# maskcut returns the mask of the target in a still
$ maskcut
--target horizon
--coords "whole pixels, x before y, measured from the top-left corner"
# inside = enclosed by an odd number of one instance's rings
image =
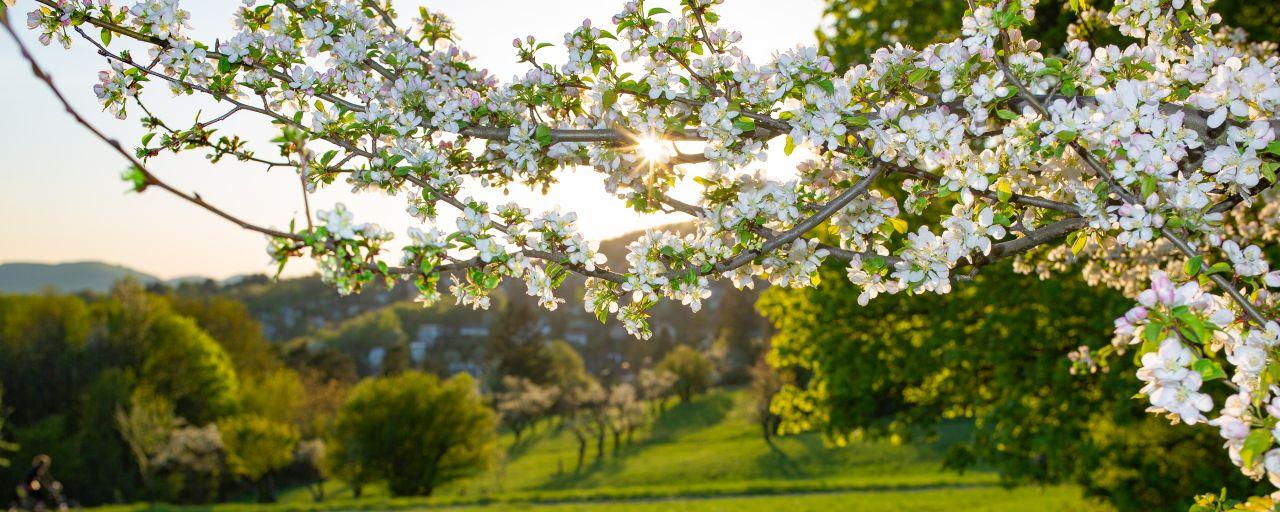
[[[3,107],[22,123],[0,123],[0,136],[7,159],[0,176],[9,186],[0,189],[0,214],[13,221],[0,225],[0,263],[108,262],[168,279],[197,275],[219,280],[239,275],[271,273],[275,270],[265,254],[266,238],[243,230],[175,198],[155,193],[133,194],[118,177],[126,163],[58,108],[51,93],[31,75],[10,39],[0,38],[0,83],[6,90]],[[441,0],[430,5],[453,20],[461,48],[475,56],[477,64],[504,80],[526,68],[516,62],[510,36],[531,34],[558,45],[546,51],[559,51],[563,35],[587,18],[601,23],[622,8],[623,1],[563,0],[557,9],[520,9],[514,0],[482,4],[460,0]],[[196,152],[153,159],[151,167],[180,189],[197,192],[212,203],[262,225],[282,226],[302,213],[295,174],[290,171],[262,172],[261,168],[230,161],[211,166]],[[604,192],[601,178],[596,172],[579,167],[545,196],[514,186],[510,197],[537,211],[563,205],[565,211],[578,212],[583,235],[597,242],[684,219],[674,214],[638,215]],[[735,9],[725,11],[723,26],[743,32],[743,47],[755,60],[763,60],[776,51],[816,43],[814,33],[822,22],[822,3],[808,0],[779,9],[763,0],[740,0]],[[57,46],[41,47],[29,30],[18,32],[75,107],[95,125],[129,146],[143,135],[132,108],[130,120],[120,121],[100,110],[90,89],[104,63],[81,41],[68,52]],[[379,194],[347,192],[342,183],[311,193],[311,210],[327,209],[342,201],[355,212],[358,222],[374,221],[398,235],[390,246],[393,259],[408,226],[415,225],[403,212],[402,202]],[[183,6],[192,12],[192,32],[215,36],[230,33],[230,6],[188,2]],[[161,118],[188,123],[197,111],[153,84],[144,94]],[[772,175],[790,173],[801,155],[783,156],[780,144],[773,144],[765,171]],[[248,117],[226,123],[252,142],[270,137],[267,126]],[[281,275],[287,277],[313,274],[316,266],[305,258],[292,261]],[[396,1],[403,13],[423,2]],[[207,111],[223,110],[208,101],[196,103]],[[259,154],[269,154],[270,146],[250,143]],[[452,223],[453,213],[442,213],[437,223]],[[23,0],[13,11],[26,13],[31,3]]]

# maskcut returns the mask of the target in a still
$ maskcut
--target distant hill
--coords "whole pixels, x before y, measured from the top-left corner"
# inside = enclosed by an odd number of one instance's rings
[[[36,293],[49,289],[65,293],[72,293],[84,291],[104,292],[110,289],[111,285],[120,279],[133,278],[144,284],[152,284],[160,281],[158,277],[125,267],[99,262],[76,262],[57,264],[23,263],[10,263],[0,264],[0,293]]]

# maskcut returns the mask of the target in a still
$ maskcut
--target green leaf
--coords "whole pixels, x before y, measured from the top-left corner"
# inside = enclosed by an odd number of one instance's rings
[[[113,32],[107,29],[103,29],[100,33],[100,38],[103,42],[103,46],[109,46],[111,41],[113,37]],[[0,7],[1,10],[4,7]]]
[[[891,226],[893,230],[899,233],[906,233],[909,227],[907,221],[894,217],[892,218],[888,218],[887,221]]]
[[[143,146],[147,146],[151,140],[157,135],[153,132],[145,134],[142,138],[141,142]]]
[[[648,10],[648,16],[652,17],[659,14],[671,13],[667,9],[660,7],[656,7]]]
[[[917,68],[911,72],[908,76],[908,83],[913,83],[921,81],[925,79],[929,74],[931,70],[927,68]]]
[[[1261,171],[1263,175],[1268,181],[1273,183],[1276,181],[1277,169],[1280,169],[1280,162],[1264,162],[1261,168]]]
[[[1211,359],[1206,358],[1202,358],[1197,360],[1192,364],[1191,368],[1202,376],[1204,382],[1226,378],[1227,375],[1219,363]]]
[[[551,130],[549,126],[545,125],[538,125],[535,131],[535,138],[543,147],[548,146],[552,143],[551,134]]]
[[[146,176],[143,170],[135,165],[131,165],[122,173],[121,178],[131,184],[133,191],[138,192],[144,191],[148,184]]]
[[[1199,255],[1196,255],[1184,263],[1184,273],[1188,276],[1194,276],[1200,271],[1203,265],[1203,257]]]
[[[1157,183],[1155,177],[1148,175],[1143,177],[1140,184],[1141,190],[1141,198],[1148,198],[1154,193],[1157,187]]]
[[[1005,203],[1009,201],[1013,194],[1009,181],[1001,180],[997,184],[997,197],[1000,203]]]
[[[1057,139],[1063,142],[1070,142],[1075,140],[1077,136],[1077,132],[1070,130],[1065,130],[1057,133],[1055,135]]]
[[[1231,270],[1230,264],[1225,262],[1218,262],[1209,267],[1210,268],[1204,272],[1208,275],[1224,272]]]
[[[1269,143],[1265,149],[1266,152],[1276,155],[1280,155],[1280,140]]]
[[[817,82],[817,85],[829,94],[834,94],[835,90],[834,87],[834,83],[829,79],[824,79]]]
[[[1009,120],[1015,120],[1018,116],[1015,112],[1005,109],[1001,109],[996,112],[998,117],[1002,119]]]
[[[1088,236],[1077,236],[1074,242],[1071,247],[1072,254],[1077,255],[1086,248],[1088,241]]]
[[[1144,340],[1151,343],[1155,343],[1159,342],[1161,337],[1164,325],[1156,322],[1151,322],[1144,327],[1143,336]]]
[[[1259,458],[1272,446],[1273,438],[1269,430],[1264,428],[1252,430],[1246,438],[1241,449],[1240,454],[1243,463],[1243,467],[1251,467],[1260,460]]]
[[[734,126],[745,132],[753,131],[756,126],[755,121],[750,118],[743,116],[738,116],[733,119]]]
[[[785,140],[784,149],[784,153],[788,156],[792,154],[796,147],[795,141],[793,139],[790,135],[787,135]]]

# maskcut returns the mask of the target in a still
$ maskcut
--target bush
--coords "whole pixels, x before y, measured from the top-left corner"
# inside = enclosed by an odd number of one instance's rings
[[[227,454],[227,463],[232,472],[253,482],[264,482],[264,486],[260,488],[259,501],[264,502],[274,501],[274,487],[270,478],[264,479],[273,471],[283,467],[291,462],[294,448],[298,441],[298,434],[296,428],[289,424],[254,415],[241,415],[219,420],[218,425]]]
[[[354,388],[349,399],[340,410],[334,425],[329,456],[331,466],[343,473],[357,476],[357,485],[370,478],[385,478],[394,495],[429,495],[443,483],[471,474],[487,466],[494,456],[496,444],[495,413],[483,403],[470,376],[461,373],[443,382],[434,376],[410,370],[396,376],[368,379]]]

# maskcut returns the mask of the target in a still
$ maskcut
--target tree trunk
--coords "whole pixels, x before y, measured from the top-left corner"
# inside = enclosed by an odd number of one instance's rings
[[[579,437],[579,443],[577,461],[575,469],[575,473],[581,471],[584,461],[587,444],[586,438]]]
[[[259,488],[258,499],[259,503],[273,503],[276,501],[275,494],[275,490],[273,472],[267,472],[259,481]]]
[[[325,492],[324,487],[325,479],[321,477],[314,481],[307,484],[307,488],[314,502],[319,503],[325,501]]]
[[[598,423],[597,428],[596,442],[597,454],[597,461],[602,461],[604,454],[605,430],[605,426]]]
[[[620,444],[622,429],[618,429],[616,430],[612,430],[613,442],[613,453],[616,458],[620,450]]]

